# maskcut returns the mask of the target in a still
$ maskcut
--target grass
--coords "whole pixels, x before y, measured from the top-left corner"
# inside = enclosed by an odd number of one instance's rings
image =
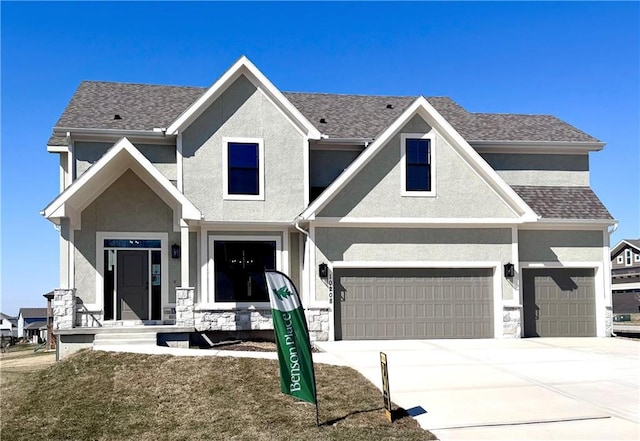
[[[2,416],[0,436],[2,440],[234,440],[423,440],[436,439],[432,434],[421,429],[415,420],[407,416],[401,417],[391,425],[384,417],[381,393],[361,375],[349,368],[316,364],[321,426],[316,428],[314,406],[300,402],[280,392],[277,362],[272,360],[220,357],[187,358],[83,351],[59,363],[36,372],[27,372],[18,381],[3,382],[1,406]]]

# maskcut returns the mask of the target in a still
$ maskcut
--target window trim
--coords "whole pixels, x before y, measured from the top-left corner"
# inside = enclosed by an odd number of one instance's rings
[[[401,196],[410,197],[435,197],[436,195],[437,182],[436,171],[437,158],[435,146],[435,133],[433,129],[426,133],[401,133],[400,152],[401,177],[400,188]],[[429,140],[430,167],[431,191],[417,191],[407,190],[406,186],[407,172],[406,141],[409,139],[424,139]]]
[[[623,264],[624,260],[622,253],[621,255],[620,253],[617,257],[617,263],[619,264]]]
[[[627,248],[625,251],[625,266],[632,266],[633,262],[631,249]]]
[[[238,308],[242,309],[261,308],[259,309],[270,308],[270,302],[217,302],[215,299],[215,263],[214,259],[215,241],[241,241],[245,242],[249,241],[262,242],[275,242],[276,266],[276,271],[282,271],[283,265],[283,241],[281,235],[221,235],[210,235],[208,238],[208,254],[207,265],[208,269],[207,280],[208,290],[207,288],[208,305],[220,307],[223,309],[234,309]]]
[[[222,137],[222,168],[223,190],[223,200],[265,200],[264,189],[264,178],[265,174],[264,169],[264,143],[262,138],[234,137]],[[229,176],[228,149],[230,143],[258,144],[258,195],[246,194],[229,194],[228,181]]]

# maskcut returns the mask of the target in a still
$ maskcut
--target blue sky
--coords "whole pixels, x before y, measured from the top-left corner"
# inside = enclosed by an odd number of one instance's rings
[[[39,213],[57,194],[59,182],[57,156],[46,152],[46,143],[52,128],[81,80],[97,80],[177,85],[209,86],[243,53],[281,90],[360,94],[449,96],[470,111],[481,112],[552,114],[608,143],[604,150],[591,155],[592,186],[620,224],[611,241],[640,237],[640,41],[640,6],[639,2],[423,3],[266,3],[124,3],[31,3],[2,1],[1,7],[1,173],[2,219],[1,253],[2,312],[16,315],[20,307],[45,306],[42,295],[58,285],[58,233]]]

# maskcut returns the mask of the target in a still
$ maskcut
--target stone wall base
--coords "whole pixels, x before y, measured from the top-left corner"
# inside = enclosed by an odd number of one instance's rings
[[[273,330],[272,316],[271,309],[243,309],[239,310],[199,310],[195,311],[194,316],[195,326],[198,331],[240,331]],[[327,341],[329,338],[329,310],[326,308],[310,308],[305,311],[311,341]]]

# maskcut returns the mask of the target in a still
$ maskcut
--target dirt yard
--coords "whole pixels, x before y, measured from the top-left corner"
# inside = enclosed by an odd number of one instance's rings
[[[32,372],[45,368],[55,363],[56,356],[54,352],[47,352],[41,351],[33,353],[33,347],[19,348],[14,347],[7,352],[0,353],[0,381],[3,385],[15,378],[25,373]]]

